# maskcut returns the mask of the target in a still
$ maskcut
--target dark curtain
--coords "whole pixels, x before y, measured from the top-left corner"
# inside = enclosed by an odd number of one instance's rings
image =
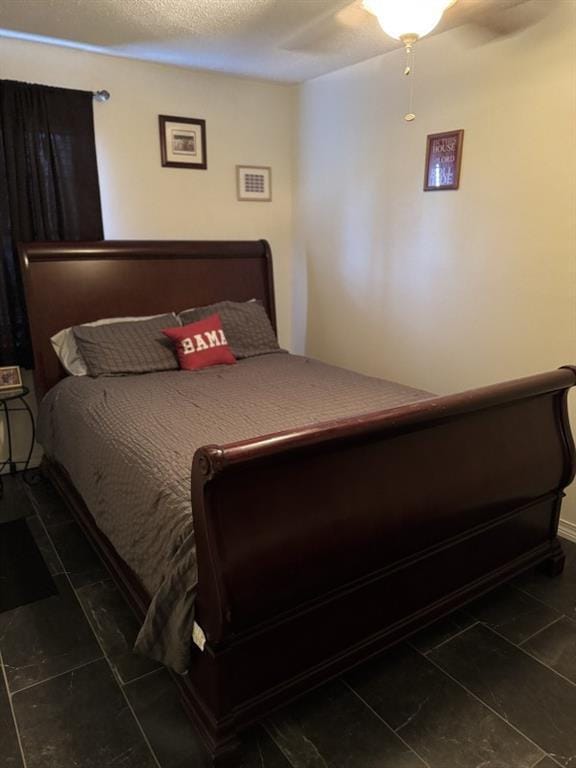
[[[20,241],[99,240],[103,235],[94,134],[92,93],[9,81],[0,79],[0,365],[18,364],[29,369],[33,365],[22,278],[15,245]]]

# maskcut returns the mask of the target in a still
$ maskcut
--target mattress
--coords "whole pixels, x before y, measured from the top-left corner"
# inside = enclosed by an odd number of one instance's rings
[[[278,353],[245,359],[232,366],[217,366],[194,372],[172,371],[129,376],[91,377],[68,377],[55,386],[41,402],[37,434],[46,454],[65,469],[96,523],[151,595],[151,604],[135,645],[136,650],[182,673],[189,667],[197,579],[193,511],[191,507],[191,468],[194,451],[207,444],[225,444],[326,421],[398,407],[430,397],[428,393],[286,353]]]

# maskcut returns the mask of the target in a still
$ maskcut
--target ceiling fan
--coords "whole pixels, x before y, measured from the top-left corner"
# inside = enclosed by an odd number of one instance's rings
[[[381,20],[390,18],[401,21],[407,16],[424,14],[427,18],[437,16],[436,20],[429,31],[440,32],[458,26],[463,26],[481,42],[517,33],[539,21],[554,5],[554,0],[541,1],[536,3],[525,0],[352,0],[334,0],[330,7],[288,37],[281,45],[282,49],[312,53],[325,53],[336,52],[349,36],[369,36],[386,31]]]
[[[282,47],[287,50],[321,54],[335,53],[352,40],[359,39],[372,44],[369,55],[374,55],[404,44],[407,58],[403,74],[410,76],[413,72],[414,44],[422,37],[433,32],[441,32],[454,27],[463,27],[470,43],[481,44],[520,32],[540,20],[554,6],[554,0],[536,3],[525,0],[353,0],[341,0],[332,5],[329,10],[315,18],[285,41]],[[411,122],[415,117],[412,107],[412,82],[411,78],[409,110],[404,119]],[[381,50],[374,50],[379,45]]]

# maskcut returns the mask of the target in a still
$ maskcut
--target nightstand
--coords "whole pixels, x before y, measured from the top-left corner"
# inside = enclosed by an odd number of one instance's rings
[[[19,411],[23,411],[27,412],[30,420],[31,430],[31,435],[30,446],[24,467],[24,473],[28,470],[35,442],[35,423],[32,411],[25,399],[29,392],[29,388],[24,387],[13,390],[0,391],[0,412],[4,417],[5,431],[8,454],[6,458],[0,461],[0,499],[3,495],[3,483],[1,473],[7,465],[9,467],[11,476],[16,473],[16,463],[13,457],[11,418],[11,414]],[[13,401],[17,403],[16,407],[10,407],[7,405]]]

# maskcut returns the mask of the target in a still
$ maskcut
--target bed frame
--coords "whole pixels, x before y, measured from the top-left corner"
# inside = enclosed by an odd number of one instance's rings
[[[207,639],[203,652],[193,644],[189,675],[177,678],[185,705],[215,759],[227,758],[237,743],[237,733],[275,708],[359,663],[532,566],[542,563],[552,576],[562,571],[564,559],[557,532],[563,490],[574,477],[575,455],[567,414],[567,392],[576,382],[576,367],[568,368],[377,413],[289,431],[231,445],[209,445],[195,452],[191,474],[199,575],[196,618]],[[154,314],[222,300],[262,299],[275,326],[271,255],[267,242],[112,242],[38,243],[21,246],[39,397],[63,376],[48,340],[59,329],[105,316]],[[46,457],[46,469],[139,616],[144,616],[150,597],[101,532],[62,468]]]

